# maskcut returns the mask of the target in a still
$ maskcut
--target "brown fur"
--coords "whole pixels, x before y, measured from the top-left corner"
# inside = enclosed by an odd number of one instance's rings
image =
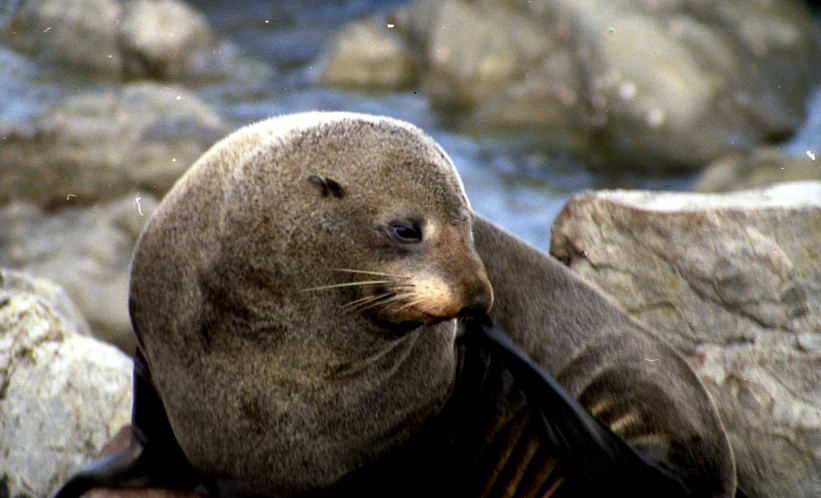
[[[451,393],[457,374],[454,317],[487,310],[495,293],[492,315],[519,345],[562,382],[587,407],[640,450],[712,496],[732,496],[735,488],[734,463],[724,430],[703,387],[681,358],[560,264],[472,213],[456,172],[442,149],[414,127],[388,119],[357,115],[312,113],[265,121],[232,134],[205,154],[168,195],[140,238],[132,273],[131,310],[139,341],[181,447],[198,470],[220,481],[223,490],[273,494],[290,494],[322,488],[400,446],[441,410]],[[464,417],[478,439],[474,453],[477,481],[464,486],[488,496],[529,496],[571,489],[551,456],[542,450],[517,386],[492,361],[487,379],[459,378],[482,386],[481,413]],[[398,244],[386,234],[395,219],[418,224],[423,236],[419,244]]]
[[[216,145],[193,166],[168,195],[141,235],[133,262],[130,304],[135,331],[180,445],[196,469],[217,479],[227,490],[290,494],[325,486],[403,442],[441,409],[451,391],[455,374],[455,317],[470,310],[485,312],[493,299],[483,266],[473,247],[470,209],[457,173],[441,148],[414,127],[385,118],[358,115],[310,113],[269,120],[237,131]],[[398,244],[387,235],[394,220],[417,224],[424,237],[418,244]]]
[[[484,263],[496,296],[491,316],[525,351],[555,377],[593,414],[652,460],[673,471],[704,496],[733,497],[736,489],[735,464],[727,436],[714,406],[702,384],[683,359],[654,335],[629,318],[599,292],[551,257],[542,253],[478,216],[474,222],[475,245]]]

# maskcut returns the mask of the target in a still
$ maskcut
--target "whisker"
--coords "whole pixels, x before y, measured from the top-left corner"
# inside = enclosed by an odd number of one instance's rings
[[[362,270],[351,269],[339,268],[329,268],[330,270],[343,272],[364,274],[380,276],[389,277],[396,279],[408,279],[411,277],[392,274],[381,272]]]
[[[389,284],[393,282],[389,280],[373,280],[371,281],[359,281],[334,284],[312,287],[301,290],[304,291],[309,291],[322,290],[345,287],[354,286],[374,285],[385,284]]]
[[[396,301],[401,301],[403,298],[403,296],[398,295],[390,295],[380,296],[384,298],[375,300],[367,305],[363,307],[359,307],[356,311],[363,311],[382,305],[387,305],[392,303]]]
[[[402,305],[398,310],[401,311],[411,308],[424,301],[424,299],[420,298],[412,301],[409,301]]]
[[[386,292],[371,296],[366,296],[348,303],[347,306],[353,309],[359,308],[363,305],[370,305],[367,307],[370,307],[381,304],[386,304],[402,298],[402,296],[409,295],[408,293],[397,294],[393,292]]]
[[[359,311],[363,311],[377,306],[387,306],[397,302],[401,302],[412,294],[406,292],[401,294],[391,294],[386,296],[382,299],[376,301],[363,308],[359,308]]]
[[[352,311],[361,312],[378,306],[382,304],[380,299],[374,299],[370,301],[365,303],[359,303],[358,305],[348,308]]]
[[[347,308],[354,308],[362,304],[366,304],[372,301],[376,300],[383,299],[389,295],[389,293],[382,294],[369,296],[366,296],[355,300],[344,305]]]

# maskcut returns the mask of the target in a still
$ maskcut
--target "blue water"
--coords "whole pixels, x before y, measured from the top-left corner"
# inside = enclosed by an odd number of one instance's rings
[[[251,0],[240,2],[227,2],[220,0],[190,0],[190,4],[204,12],[214,30],[238,45],[244,57],[269,64],[276,70],[259,80],[190,87],[231,123],[238,126],[276,115],[311,110],[344,110],[386,115],[412,122],[425,130],[440,142],[453,159],[461,175],[474,209],[544,250],[548,248],[552,221],[570,196],[586,189],[615,188],[634,188],[683,191],[691,187],[695,175],[643,177],[626,174],[615,176],[589,173],[580,161],[549,155],[515,137],[493,139],[459,134],[446,126],[443,118],[430,110],[426,98],[418,91],[370,93],[323,88],[317,85],[323,51],[332,43],[335,29],[346,21],[403,4],[406,0],[289,1]],[[67,75],[36,67],[31,61],[0,46],[0,128],[4,120],[25,118],[61,96],[119,84],[111,81],[91,81],[82,74]],[[811,113],[808,123],[784,149],[800,155],[821,146],[821,97],[820,93],[809,102]]]
[[[571,194],[587,189],[618,187],[687,190],[693,181],[693,175],[647,178],[626,175],[617,177],[589,173],[580,162],[565,157],[551,157],[522,141],[484,138],[462,135],[447,128],[440,116],[430,110],[428,102],[418,89],[395,93],[369,93],[322,88],[315,84],[320,71],[322,52],[332,43],[335,29],[345,21],[391,9],[408,2],[404,0],[369,0],[326,2],[273,2],[258,0],[243,3],[242,10],[214,0],[194,0],[193,4],[206,13],[212,26],[240,45],[246,56],[273,62],[280,72],[269,87],[250,100],[214,99],[223,114],[241,125],[271,116],[309,110],[343,110],[385,115],[415,123],[439,141],[454,161],[475,210],[544,250],[549,247],[551,223]],[[220,88],[203,89],[202,95],[218,93]],[[315,9],[309,6],[319,4],[323,7]]]

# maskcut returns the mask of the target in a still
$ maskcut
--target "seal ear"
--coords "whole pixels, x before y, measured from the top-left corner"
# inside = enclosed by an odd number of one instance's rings
[[[321,193],[323,197],[330,195],[337,198],[342,198],[345,193],[342,187],[333,179],[316,175],[308,175],[307,180],[321,189]]]

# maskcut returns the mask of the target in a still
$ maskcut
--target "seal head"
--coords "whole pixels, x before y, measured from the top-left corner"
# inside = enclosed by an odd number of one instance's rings
[[[170,191],[142,234],[133,261],[130,307],[140,346],[180,447],[196,471],[215,478],[223,489],[260,494],[291,494],[323,487],[404,442],[442,408],[455,382],[455,317],[484,313],[492,306],[492,290],[473,244],[471,211],[459,177],[444,150],[415,127],[392,119],[345,113],[305,113],[264,121],[234,132],[207,152]]]

